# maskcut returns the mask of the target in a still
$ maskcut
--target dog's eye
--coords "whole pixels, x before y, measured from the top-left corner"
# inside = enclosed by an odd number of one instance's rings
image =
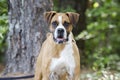
[[[70,24],[70,23],[65,21],[63,24],[64,27],[68,27]]]
[[[57,21],[53,21],[55,22],[52,22],[52,25],[53,27],[57,27],[58,25]]]

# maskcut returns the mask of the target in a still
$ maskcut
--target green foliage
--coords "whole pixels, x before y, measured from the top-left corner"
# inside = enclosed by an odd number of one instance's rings
[[[119,64],[116,62],[120,62],[120,37],[119,38],[120,30],[120,3],[119,3],[115,0],[91,0],[92,7],[91,5],[91,7],[87,9],[86,13],[87,19],[87,30],[82,32],[76,39],[80,39],[81,38],[86,40],[86,47],[85,52],[87,56],[87,58],[85,62],[86,63],[91,67],[92,65],[93,70],[96,70],[106,68],[115,69],[120,70],[119,66],[116,65],[120,65],[120,63]]]
[[[3,57],[2,55],[5,53],[6,45],[6,40],[5,42],[6,36],[6,35],[8,28],[7,29],[8,24],[8,20],[7,11],[8,13],[7,8],[7,0],[0,0],[0,61],[2,61]]]

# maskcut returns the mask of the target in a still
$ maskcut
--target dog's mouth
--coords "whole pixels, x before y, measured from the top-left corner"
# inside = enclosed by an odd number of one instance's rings
[[[58,38],[54,38],[54,41],[58,43],[59,44],[63,43],[69,40],[67,39],[69,38],[66,39],[62,37],[56,37]]]
[[[70,34],[64,31],[62,32],[59,31],[59,28],[57,31],[53,33],[54,37],[53,36],[54,41],[58,44],[60,44],[64,43],[68,41],[68,35]],[[62,30],[62,29],[61,28],[61,30]]]
[[[57,42],[62,43],[66,41],[66,39],[62,38],[56,38]]]

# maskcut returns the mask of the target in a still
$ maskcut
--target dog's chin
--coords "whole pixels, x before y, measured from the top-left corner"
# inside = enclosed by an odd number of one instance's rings
[[[65,41],[65,39],[63,38],[58,38],[56,39],[58,44],[64,43]]]

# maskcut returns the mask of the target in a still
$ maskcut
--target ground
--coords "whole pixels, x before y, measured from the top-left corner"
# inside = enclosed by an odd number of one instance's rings
[[[83,69],[81,70],[81,79],[80,80],[120,80],[120,72],[116,72],[117,71],[101,70],[101,71],[92,71],[93,70]],[[2,73],[3,70],[4,70],[4,66],[2,64],[0,64],[0,73]],[[30,79],[26,79],[26,80],[30,80]],[[17,75],[14,75],[17,76]],[[31,80],[32,80],[32,79]]]
[[[4,67],[1,63],[0,66],[0,73],[3,71]]]

